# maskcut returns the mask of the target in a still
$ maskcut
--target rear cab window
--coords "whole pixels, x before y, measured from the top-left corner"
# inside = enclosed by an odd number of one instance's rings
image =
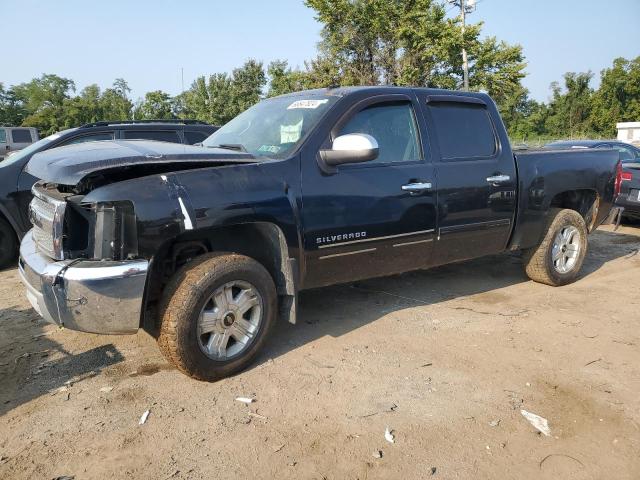
[[[498,146],[498,141],[493,122],[485,105],[472,103],[443,102],[428,103],[428,109],[432,117],[437,140],[439,145],[441,158],[446,161],[481,159],[491,158],[497,154]]]

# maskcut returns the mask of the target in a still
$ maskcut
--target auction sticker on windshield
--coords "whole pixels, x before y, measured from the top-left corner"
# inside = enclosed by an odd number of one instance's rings
[[[323,99],[321,100],[315,99],[311,100],[297,100],[287,107],[288,110],[297,109],[315,109],[324,104],[328,102],[328,99]]]

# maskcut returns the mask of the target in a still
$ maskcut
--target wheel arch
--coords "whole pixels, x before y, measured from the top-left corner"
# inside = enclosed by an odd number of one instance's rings
[[[153,308],[159,299],[166,284],[177,269],[203,254],[218,251],[242,254],[254,259],[265,267],[274,281],[279,302],[279,315],[291,323],[296,323],[296,308],[299,273],[297,260],[289,247],[284,232],[277,224],[265,220],[229,225],[208,227],[194,230],[185,231],[163,244],[152,258],[146,285],[144,299],[145,314],[154,316]]]
[[[574,210],[578,212],[584,220],[587,227],[587,231],[590,232],[597,226],[597,220],[600,203],[600,197],[598,193],[595,189],[573,189],[557,193],[551,199],[548,206],[548,210],[554,208],[560,208]]]

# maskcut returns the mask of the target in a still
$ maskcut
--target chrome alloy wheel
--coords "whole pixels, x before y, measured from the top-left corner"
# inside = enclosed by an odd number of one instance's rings
[[[570,225],[561,229],[555,237],[552,248],[552,259],[555,270],[562,274],[570,272],[575,266],[582,247],[579,232],[576,227]]]
[[[225,284],[216,289],[204,306],[200,314],[197,325],[199,346],[205,355],[214,360],[227,360],[240,354],[248,348],[256,336],[262,320],[263,310],[263,300],[255,286],[245,281],[233,281]]]

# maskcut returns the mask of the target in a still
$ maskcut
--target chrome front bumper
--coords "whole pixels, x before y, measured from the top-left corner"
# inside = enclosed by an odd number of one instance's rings
[[[19,270],[21,278],[27,289],[27,297],[33,307],[45,320],[72,330],[103,334],[136,334],[141,322],[143,296],[149,262],[145,260],[111,261],[79,260],[56,261],[44,255],[37,250],[30,231],[23,238],[20,248]]]

